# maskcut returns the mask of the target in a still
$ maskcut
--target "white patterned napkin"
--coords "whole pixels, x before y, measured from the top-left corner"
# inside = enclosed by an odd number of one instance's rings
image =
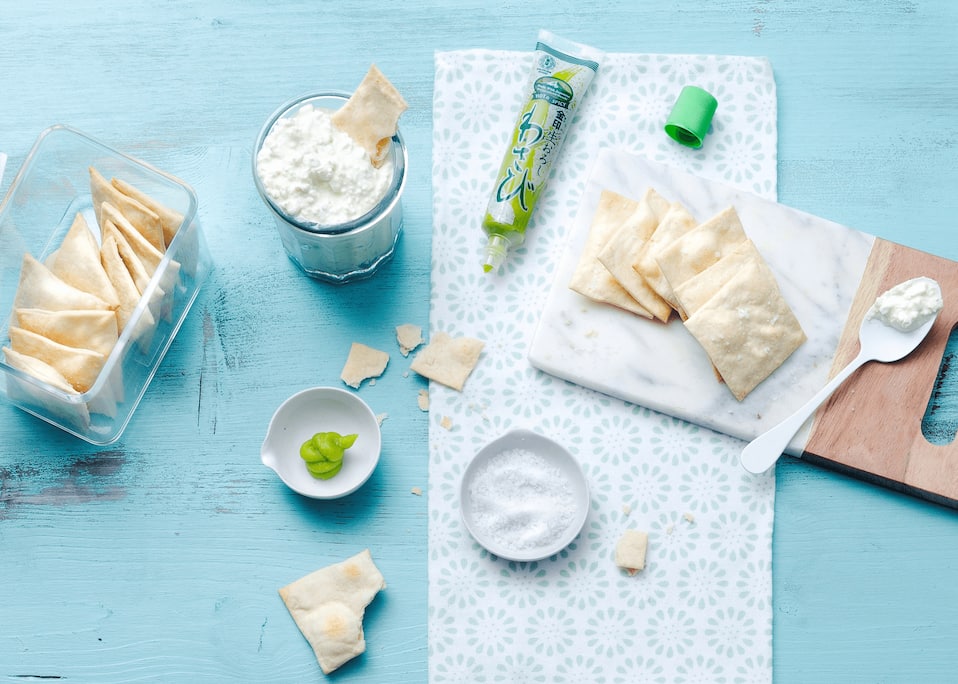
[[[776,182],[776,88],[770,64],[762,58],[609,54],[580,109],[522,248],[511,253],[499,274],[483,274],[481,218],[518,109],[532,54],[473,50],[436,53],[433,154],[434,226],[430,330],[479,338],[487,343],[481,361],[460,394],[433,383],[430,392],[429,541],[429,670],[431,682],[768,682],[772,672],[771,550],[775,476],[751,477],[738,466],[739,441],[548,376],[530,367],[526,354],[597,150],[612,145],[775,199]],[[492,557],[474,542],[460,520],[458,494],[464,467],[483,444],[515,426],[532,429],[565,443],[582,464],[591,485],[592,507],[581,536],[557,557],[539,562],[513,563]],[[684,84],[696,84],[715,95],[720,104],[704,147],[696,152],[670,141],[661,127]],[[628,526],[650,533],[646,570],[632,577],[613,565],[614,545]]]

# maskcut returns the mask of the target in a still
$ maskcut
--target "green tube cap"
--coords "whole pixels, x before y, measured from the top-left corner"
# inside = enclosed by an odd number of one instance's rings
[[[717,108],[717,100],[708,92],[695,86],[685,86],[680,93],[673,107],[665,125],[665,132],[673,139],[683,145],[696,149],[701,147],[710,126],[714,113]]]

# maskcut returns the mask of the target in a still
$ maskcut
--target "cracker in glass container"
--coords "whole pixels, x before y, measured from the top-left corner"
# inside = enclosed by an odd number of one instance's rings
[[[159,215],[137,199],[125,194],[116,186],[100,174],[93,166],[89,167],[91,193],[94,210],[98,224],[102,226],[102,206],[105,201],[117,209],[151,245],[161,252],[165,251],[167,245]]]
[[[18,327],[43,336],[64,345],[90,349],[106,356],[110,354],[118,339],[118,330],[117,317],[113,311],[99,310],[48,311],[43,309],[27,308],[16,308],[14,314]]]
[[[123,194],[135,200],[153,212],[158,216],[162,228],[165,245],[169,246],[179,229],[184,219],[183,215],[127,182],[117,178],[111,178],[111,184]]]
[[[65,282],[81,290],[95,295],[106,302],[114,309],[119,305],[119,299],[103,268],[99,258],[99,247],[94,236],[82,214],[78,212],[60,246],[47,262],[50,272]]]
[[[50,310],[92,309],[113,310],[116,306],[105,301],[96,295],[67,283],[28,253],[24,253],[18,286],[14,299],[14,308],[36,308]]]
[[[71,384],[76,391],[81,393],[90,390],[106,360],[106,355],[91,350],[72,347],[55,342],[43,336],[18,327],[11,327],[8,332],[10,340],[10,346],[14,351],[37,359],[53,367]]]

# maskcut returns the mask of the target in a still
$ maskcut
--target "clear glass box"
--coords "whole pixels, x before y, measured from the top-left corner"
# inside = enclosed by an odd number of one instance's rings
[[[193,190],[180,180],[113,149],[68,126],[56,125],[41,132],[0,205],[0,346],[10,346],[9,330],[24,254],[29,253],[42,263],[58,247],[80,211],[99,242],[100,232],[93,212],[89,167],[94,167],[105,177],[122,179],[185,217],[92,387],[84,393],[69,393],[33,377],[0,360],[0,392],[16,406],[92,444],[103,445],[116,441],[125,429],[213,266],[197,219],[197,199]]]

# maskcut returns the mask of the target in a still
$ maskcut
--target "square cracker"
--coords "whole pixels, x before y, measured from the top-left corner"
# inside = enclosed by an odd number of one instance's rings
[[[638,258],[633,264],[633,268],[644,278],[651,288],[670,304],[673,308],[677,308],[672,289],[658,265],[656,258],[666,247],[696,226],[697,222],[685,207],[678,203],[673,203],[662,218],[657,227],[644,246]]]
[[[711,218],[690,230],[659,251],[655,256],[659,268],[673,292],[681,285],[719,260],[748,239],[735,208],[730,206]],[[683,317],[687,317],[676,295],[673,302]]]
[[[638,303],[625,289],[613,275],[598,259],[598,255],[610,237],[639,207],[639,202],[609,190],[603,190],[591,224],[584,248],[569,284],[570,289],[596,302],[607,303],[650,319],[653,315]]]
[[[750,262],[730,279],[704,304],[685,321],[685,326],[704,348],[711,361],[734,396],[741,401],[760,383],[779,367],[807,339],[800,324],[782,296],[771,270],[764,263]]]
[[[672,309],[668,302],[655,292],[644,278],[635,271],[632,266],[641,253],[644,246],[657,227],[662,217],[668,209],[669,202],[653,188],[648,188],[636,208],[609,237],[597,256],[599,261],[638,304],[662,322],[668,322]]]
[[[697,310],[706,302],[730,279],[750,262],[762,263],[763,259],[752,241],[747,239],[727,254],[710,266],[681,284],[674,291],[678,303],[686,318]]]

